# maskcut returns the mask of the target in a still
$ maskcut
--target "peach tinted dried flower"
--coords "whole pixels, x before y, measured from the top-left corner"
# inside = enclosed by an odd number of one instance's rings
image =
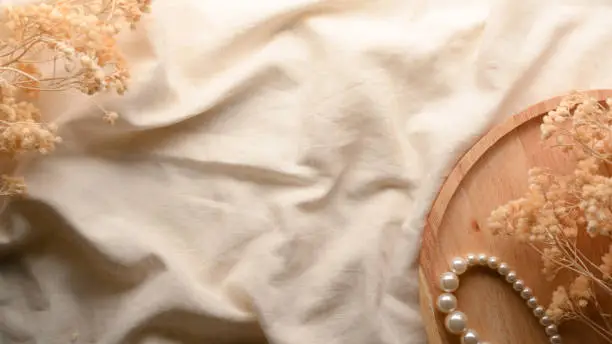
[[[123,28],[134,27],[144,14],[150,10],[150,0],[51,0],[27,5],[3,7],[0,24],[0,151],[9,157],[14,158],[21,154],[32,152],[47,154],[61,141],[53,124],[47,122],[44,118],[51,118],[37,107],[36,98],[40,92],[76,91],[88,96],[103,92],[113,91],[120,95],[127,91],[130,75],[128,67],[115,38]],[[16,188],[12,185],[5,185],[13,180],[4,178],[3,185],[4,194],[21,194],[25,188]],[[118,118],[118,113],[102,109],[104,121],[113,124]]]
[[[550,281],[554,281],[559,272],[565,271],[573,276],[569,286],[557,285],[546,313],[556,322],[560,323],[567,320],[579,320],[586,324],[603,338],[612,344],[612,325],[608,315],[601,307],[597,294],[612,297],[612,243],[608,252],[601,257],[601,262],[594,262],[589,259],[589,255],[578,247],[578,238],[582,236],[594,240],[610,241],[612,234],[612,178],[602,172],[612,161],[612,99],[606,100],[605,105],[582,93],[573,93],[563,99],[557,107],[544,116],[540,127],[542,139],[553,141],[555,146],[576,157],[577,163],[574,172],[567,175],[559,175],[551,171],[537,167],[530,170],[528,176],[528,188],[523,196],[493,210],[488,219],[488,227],[494,234],[511,236],[518,240],[529,244],[541,254],[543,275]],[[590,307],[597,311],[598,318],[589,317],[586,310]]]
[[[21,177],[13,177],[5,175],[1,175],[2,184],[2,188],[0,192],[4,195],[22,195],[26,193],[27,189],[24,179]]]
[[[560,323],[565,316],[572,311],[573,306],[570,301],[566,288],[563,286],[558,286],[556,290],[553,293],[551,302],[546,312],[546,313],[555,323]]]
[[[581,307],[586,307],[589,301],[592,297],[592,293],[590,287],[590,281],[587,277],[583,275],[579,275],[572,283],[569,290],[569,294],[572,301],[577,304]]]

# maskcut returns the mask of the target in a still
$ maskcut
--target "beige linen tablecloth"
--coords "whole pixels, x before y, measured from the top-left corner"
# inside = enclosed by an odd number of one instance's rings
[[[126,97],[97,99],[123,115],[115,127],[106,126],[92,104],[74,95],[42,99],[62,127],[63,145],[51,156],[22,163],[20,170],[30,182],[32,200],[13,204],[5,211],[0,232],[0,343],[139,343],[412,344],[425,343],[418,309],[417,284],[413,267],[418,250],[421,221],[445,171],[488,125],[537,101],[575,89],[612,87],[612,8],[609,1],[421,0],[154,0],[153,13],[137,30],[121,38],[133,67],[134,81]]]

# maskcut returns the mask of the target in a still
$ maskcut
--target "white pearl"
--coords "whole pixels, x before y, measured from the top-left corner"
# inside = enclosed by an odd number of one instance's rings
[[[479,337],[476,331],[475,331],[471,329],[467,329],[469,330],[465,331],[461,338],[461,343],[464,344],[478,344],[479,342]]]
[[[479,265],[483,265],[481,266],[487,265],[488,256],[485,254],[479,254],[477,260]]]
[[[459,285],[459,279],[457,275],[455,273],[451,272],[446,272],[441,275],[440,280],[440,285],[441,289],[447,292],[452,292],[458,289]]]
[[[552,324],[548,326],[547,326],[545,330],[545,331],[548,336],[552,336],[558,334],[558,331],[556,325]]]
[[[453,294],[449,293],[444,293],[440,295],[439,296],[437,300],[437,307],[440,312],[445,313],[449,313],[455,310],[457,306],[457,300],[455,296]]]
[[[545,309],[541,306],[537,306],[533,311],[534,316],[537,316],[535,317],[540,318],[544,316],[545,314]]]
[[[468,264],[466,260],[460,257],[455,257],[451,262],[451,271],[458,275],[462,274],[467,270]]]
[[[540,319],[540,324],[543,326],[548,326],[552,324],[553,323],[552,320],[546,315],[541,318]]]
[[[499,259],[496,257],[493,256],[488,258],[487,265],[492,269],[497,269],[499,266]]]
[[[550,337],[550,343],[553,344],[561,344],[562,342],[561,336],[557,335],[555,335]]]
[[[519,279],[513,283],[513,289],[520,292],[521,291],[524,289],[525,285],[525,283],[521,280]]]
[[[512,271],[510,271],[506,276],[506,281],[510,283],[514,283],[517,279],[517,275],[516,272]]]
[[[466,255],[466,260],[469,266],[473,266],[477,264],[477,256],[474,254],[470,253]]]
[[[525,287],[521,292],[521,297],[526,300],[527,300],[534,296],[533,295],[532,291],[529,287]]]
[[[503,276],[507,275],[510,271],[510,268],[508,264],[503,262],[501,263],[500,263],[498,268],[497,270],[499,274]]]
[[[527,300],[527,304],[529,308],[534,309],[538,307],[538,301],[536,297],[532,297]]]
[[[454,311],[448,315],[445,319],[445,326],[448,331],[453,334],[459,334],[463,332],[466,328],[467,324],[467,316],[462,312],[458,311]]]

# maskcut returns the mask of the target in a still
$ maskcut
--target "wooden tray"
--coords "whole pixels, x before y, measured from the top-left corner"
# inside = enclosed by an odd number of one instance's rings
[[[486,219],[493,209],[523,194],[527,186],[527,172],[530,167],[537,166],[550,167],[560,172],[572,172],[576,161],[559,151],[540,142],[539,126],[541,122],[541,116],[558,105],[562,97],[557,97],[537,104],[514,116],[492,130],[478,141],[458,162],[441,188],[426,220],[419,262],[419,273],[421,312],[426,326],[429,344],[444,344],[459,343],[458,337],[446,333],[443,324],[443,315],[435,310],[433,301],[440,293],[437,280],[440,274],[448,269],[448,260],[457,255],[464,255],[469,252],[496,255],[513,267],[544,305],[549,304],[552,287],[540,276],[540,261],[538,255],[530,248],[499,237],[493,237],[485,228]],[[538,343],[549,343],[542,328],[517,294],[500,277],[483,271],[471,271],[461,277],[461,288],[456,292],[459,302],[459,308],[467,314],[469,327],[475,329],[481,336],[482,340],[497,344]],[[589,337],[582,327],[561,327],[565,343],[600,343],[596,337]],[[612,90],[599,90],[587,92],[601,100],[612,96]]]

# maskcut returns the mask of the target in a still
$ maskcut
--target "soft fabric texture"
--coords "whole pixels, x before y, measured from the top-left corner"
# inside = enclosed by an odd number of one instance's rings
[[[101,122],[100,113],[85,99],[71,95],[42,99],[59,124],[65,142],[53,155],[24,162],[19,170],[29,182],[32,200],[14,203],[5,210],[0,235],[0,343],[130,343],[417,344],[426,342],[419,314],[415,267],[423,218],[447,170],[488,126],[537,101],[575,89],[612,88],[612,31],[608,28],[612,12],[606,1],[364,0],[154,0],[153,11],[138,31],[123,35],[123,44],[133,67],[134,82],[127,96],[97,99],[123,116],[114,127]]]

